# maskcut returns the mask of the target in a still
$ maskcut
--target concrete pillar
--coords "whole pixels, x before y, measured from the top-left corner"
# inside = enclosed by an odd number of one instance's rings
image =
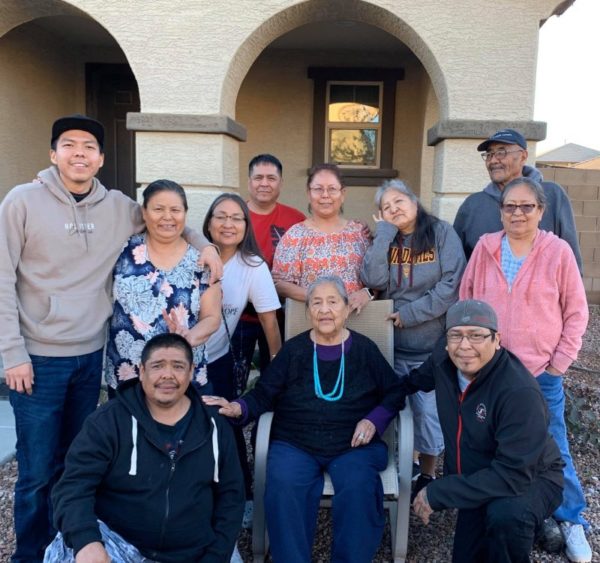
[[[481,159],[475,149],[479,141],[460,139],[446,139],[435,146],[433,174],[433,194],[431,208],[433,214],[452,223],[459,207],[469,193],[480,191],[486,183],[487,173]]]
[[[486,168],[476,149],[479,144],[498,130],[504,128],[513,128],[520,131],[530,143],[530,158],[534,161],[535,141],[545,138],[546,124],[542,122],[527,121],[445,120],[437,123],[428,132],[428,145],[435,147],[433,179],[433,195],[431,209],[434,214],[452,223],[460,205],[469,194],[482,190],[489,180]]]
[[[136,131],[136,181],[143,185],[138,191],[138,200],[145,186],[156,179],[165,178],[178,182],[185,188],[188,199],[188,225],[197,229],[201,228],[206,211],[216,196],[227,191],[239,192],[239,141],[245,139],[245,128],[226,116],[213,116],[130,113],[127,118],[127,127]]]

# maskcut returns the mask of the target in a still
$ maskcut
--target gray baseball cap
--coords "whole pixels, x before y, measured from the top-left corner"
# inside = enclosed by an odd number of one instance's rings
[[[474,300],[464,300],[456,303],[447,311],[446,318],[446,330],[459,326],[478,326],[490,329],[497,332],[497,317],[495,312],[490,305],[482,301]]]

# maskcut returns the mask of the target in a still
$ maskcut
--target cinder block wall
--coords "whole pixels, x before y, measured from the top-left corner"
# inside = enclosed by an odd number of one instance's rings
[[[584,265],[584,282],[589,303],[600,304],[600,170],[590,170],[571,168],[545,168],[541,169],[545,180],[555,182],[563,186],[567,192],[572,202],[578,233]]]

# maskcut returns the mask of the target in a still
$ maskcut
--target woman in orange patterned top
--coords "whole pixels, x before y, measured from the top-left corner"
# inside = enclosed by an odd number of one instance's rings
[[[312,168],[308,174],[307,189],[310,216],[304,221],[290,228],[282,238],[276,249],[272,272],[279,296],[305,302],[307,286],[322,275],[337,275],[343,280],[348,293],[351,310],[359,312],[372,298],[371,291],[362,284],[360,277],[360,269],[369,241],[361,222],[345,219],[342,215],[342,207],[346,193],[339,168],[332,164],[322,164]]]

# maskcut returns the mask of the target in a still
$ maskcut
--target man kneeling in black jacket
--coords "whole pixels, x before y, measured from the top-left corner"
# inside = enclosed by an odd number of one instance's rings
[[[231,427],[214,409],[205,406],[190,383],[193,372],[191,347],[183,337],[175,334],[163,334],[150,339],[142,352],[139,380],[128,381],[117,391],[117,396],[89,416],[67,454],[64,474],[54,489],[52,496],[56,526],[61,532],[48,549],[45,561],[72,561],[74,551],[77,561],[141,561],[145,557],[153,561],[218,563],[229,562],[241,524],[245,500],[243,480]]]
[[[428,360],[408,375],[404,382],[405,394],[435,389],[438,412],[445,443],[444,477],[433,481],[418,493],[412,504],[416,513],[426,525],[433,510],[459,508],[454,539],[453,562],[528,562],[536,532],[544,521],[561,504],[563,481],[561,456],[553,439],[548,433],[548,417],[543,396],[535,379],[515,356],[500,346],[496,315],[490,306],[480,301],[468,300],[457,303],[448,310],[446,318],[446,338],[439,341]]]

